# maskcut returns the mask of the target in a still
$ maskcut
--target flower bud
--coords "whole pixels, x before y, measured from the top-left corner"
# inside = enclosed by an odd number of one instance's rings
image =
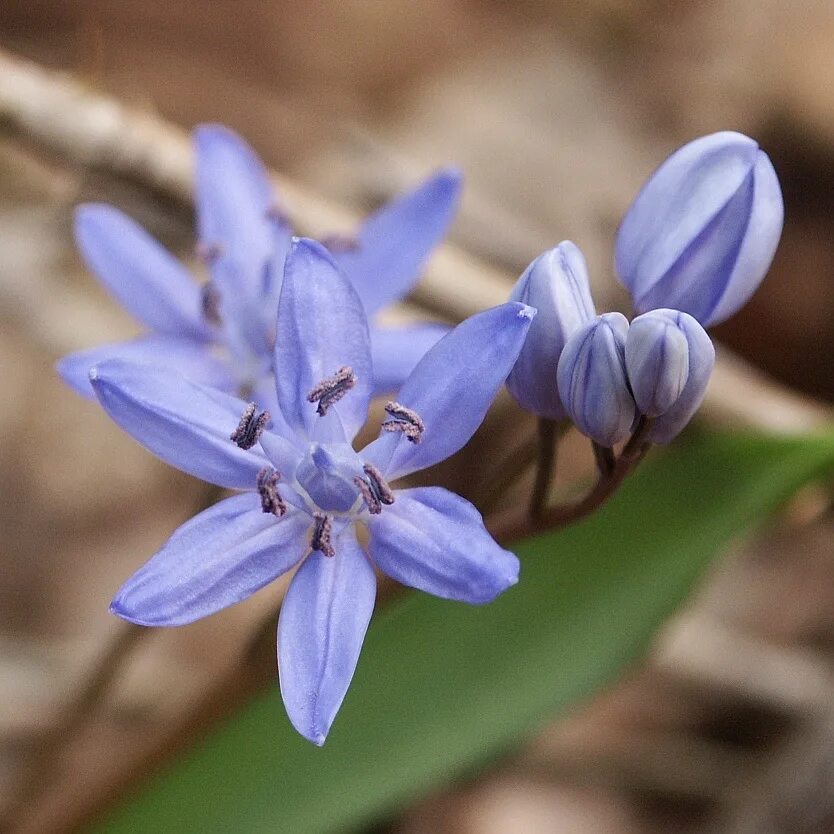
[[[631,292],[638,313],[662,307],[686,311],[706,327],[728,319],[746,303],[761,282],[772,261],[782,229],[784,209],[779,183],[771,162],[753,139],[728,130],[699,138],[673,153],[646,183],[622,220],[617,239],[615,258],[619,278]]]
[[[521,302],[536,308],[538,312],[530,327],[524,345],[517,361],[507,380],[507,388],[522,407],[540,416],[554,420],[562,420],[567,416],[556,386],[555,372],[566,341],[576,330],[595,315],[585,260],[579,248],[570,241],[565,241],[545,252],[530,264],[515,284],[509,300]]]
[[[625,365],[638,412],[650,418],[654,418],[648,437],[651,442],[668,443],[685,427],[702,401],[714,364],[715,352],[711,340],[699,323],[689,314],[669,309],[652,310],[634,319],[628,331],[625,344]]]
[[[609,313],[598,316],[579,329],[568,339],[558,364],[557,378],[559,394],[568,414],[581,432],[605,447],[611,447],[629,436],[636,414],[635,404],[628,385],[624,353],[629,324],[621,313]]]

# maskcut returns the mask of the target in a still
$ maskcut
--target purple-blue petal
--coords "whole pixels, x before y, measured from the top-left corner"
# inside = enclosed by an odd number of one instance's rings
[[[95,395],[89,379],[89,372],[92,367],[108,359],[120,359],[135,363],[169,368],[177,371],[193,381],[226,391],[234,391],[235,381],[228,363],[223,361],[214,355],[209,345],[189,339],[152,335],[125,342],[108,344],[75,352],[64,357],[57,363],[56,368],[63,380],[78,393],[93,400]]]
[[[420,324],[401,326],[371,327],[371,344],[374,378],[374,394],[392,393],[398,390],[426,353],[444,336],[451,330],[449,326],[437,323]]]
[[[199,514],[180,527],[157,554],[127,581],[111,603],[110,611],[128,621],[147,626],[178,626],[203,618],[246,598],[293,567],[303,556],[307,545],[304,535],[310,524],[309,516],[292,509],[282,518],[262,512],[259,495],[248,493],[225,499]]]
[[[578,247],[570,241],[565,241],[544,253],[531,263],[516,283],[509,299],[528,304],[538,311],[517,361],[507,380],[507,388],[521,406],[539,416],[561,421],[567,415],[556,386],[556,368],[566,341],[581,326],[594,317],[595,313],[585,259]]]
[[[395,491],[395,503],[384,508],[381,514],[369,517],[369,551],[372,561],[386,574],[402,584],[425,591],[439,597],[476,604],[488,603],[518,581],[519,563],[515,555],[501,548],[485,529],[481,515],[473,505],[450,491],[437,487]]]
[[[230,439],[247,405],[244,401],[216,390],[191,382],[176,371],[117,360],[107,360],[94,367],[90,374],[91,383],[101,404],[114,421],[143,446],[169,464],[206,481],[228,488],[254,489],[257,474],[268,462],[257,446],[247,450],[241,449]]]
[[[84,204],[75,210],[75,239],[85,262],[102,284],[131,314],[148,327],[160,333],[206,341],[213,335],[202,314],[200,288],[184,265],[138,224],[116,208],[101,204]]]
[[[202,246],[215,253],[211,259],[212,277],[220,291],[222,309],[235,308],[241,300],[256,300],[261,296],[274,242],[276,201],[265,166],[249,145],[231,130],[220,125],[208,124],[197,127],[193,134],[196,156],[196,198],[198,234]]]
[[[665,444],[671,442],[689,422],[699,407],[704,397],[714,365],[715,351],[711,339],[698,322],[686,313],[670,310],[660,310],[654,312],[673,317],[686,339],[689,349],[687,382],[675,403],[663,414],[654,421],[649,434],[649,440],[654,443]]]
[[[372,364],[367,320],[360,299],[346,278],[340,273],[326,249],[314,240],[300,239],[295,242],[287,260],[279,304],[274,362],[278,397],[286,423],[302,438],[330,439],[321,436],[322,426],[317,426],[324,418],[317,413],[317,403],[308,401],[308,394],[320,383],[345,367],[352,368],[356,384],[327,410],[328,422],[338,422],[329,415],[334,412],[348,440],[352,439],[365,422],[372,385]]]
[[[769,159],[753,139],[738,133],[726,131],[695,139],[671,155],[649,179],[629,209],[619,229],[616,248],[616,266],[620,279],[630,290],[638,313],[658,308],[676,308],[693,315],[704,327],[721,322],[737,311],[751,297],[771,263],[782,230],[783,203],[778,181]]]
[[[340,268],[353,284],[362,300],[369,315],[393,302],[406,296],[417,281],[432,251],[445,236],[456,212],[461,188],[461,175],[456,169],[444,169],[414,189],[392,200],[366,219],[356,235],[356,246],[334,251],[334,257]]]
[[[354,673],[375,602],[376,582],[374,571],[356,539],[353,527],[349,526],[334,540],[335,556],[328,557],[318,551],[312,551],[293,578],[280,611],[278,634],[278,658],[280,687],[290,721],[300,734],[319,746],[323,744],[344,698]]]
[[[607,313],[597,317],[574,333],[567,342],[558,363],[557,380],[561,400],[579,431],[605,447],[612,447],[627,437],[635,420],[636,408],[628,383],[624,353],[628,322],[621,313]]]
[[[363,451],[362,456],[375,465],[391,480],[435,464],[458,451],[473,435],[514,364],[535,314],[535,309],[519,303],[511,302],[474,315],[460,324],[444,337],[424,356],[397,395],[397,402],[418,414],[426,428],[418,443],[411,442],[402,433],[384,432]]]

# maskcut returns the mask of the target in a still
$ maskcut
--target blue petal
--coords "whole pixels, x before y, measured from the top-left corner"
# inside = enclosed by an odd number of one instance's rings
[[[770,266],[780,239],[784,216],[784,205],[780,185],[771,161],[766,154],[759,151],[753,173],[753,191],[752,210],[749,218],[745,237],[738,252],[733,270],[723,294],[707,320],[702,323],[706,327],[720,323],[731,316],[746,303],[755,291]]]
[[[615,256],[618,274],[637,301],[668,272],[692,241],[710,222],[718,211],[729,202],[746,180],[754,163],[758,148],[755,141],[741,134],[730,132],[719,132],[690,142],[671,155],[649,179],[625,215],[618,232]]]
[[[406,381],[397,397],[397,402],[418,414],[426,426],[419,443],[410,442],[403,434],[384,432],[363,451],[362,457],[375,464],[390,481],[434,464],[457,452],[473,435],[515,362],[535,313],[534,309],[512,301],[473,316],[458,325],[426,354]]]
[[[78,247],[87,265],[109,292],[136,318],[150,328],[164,334],[207,340],[213,336],[203,317],[200,289],[188,270],[145,230],[122,212],[108,205],[88,204],[77,207],[75,214],[75,236]]]
[[[694,316],[704,327],[721,322],[737,311],[752,295],[770,265],[781,234],[784,201],[771,162],[753,139],[734,132],[720,132],[690,142],[667,159],[647,182],[625,216],[617,237],[616,264],[621,281],[631,290],[638,313],[657,308],[677,308]]]
[[[130,341],[104,345],[76,352],[64,357],[55,365],[62,379],[78,393],[93,400],[95,395],[89,379],[89,372],[92,367],[108,359],[122,359],[130,362],[170,368],[177,371],[193,381],[226,391],[233,391],[236,384],[228,364],[213,355],[209,346],[192,340],[161,336],[146,336]]]
[[[449,326],[437,323],[422,324],[394,327],[371,327],[371,343],[374,377],[374,394],[390,393],[398,390],[426,353],[444,336],[451,330]]]
[[[485,529],[481,515],[472,504],[453,493],[438,487],[395,491],[395,503],[367,520],[370,532],[369,549],[371,558],[382,571],[402,584],[422,590],[439,597],[477,604],[489,602],[518,581],[519,563],[515,555],[502,549]]]
[[[445,236],[456,211],[461,187],[461,175],[457,170],[447,169],[441,171],[410,192],[395,198],[365,220],[356,237],[357,247],[334,252],[334,259],[357,290],[369,315],[387,305],[406,296],[418,279],[432,251]]]
[[[303,438],[332,439],[332,431],[322,438],[320,423],[325,419],[317,414],[317,405],[306,400],[308,393],[322,381],[346,366],[351,368],[356,378],[356,384],[328,410],[326,423],[340,423],[348,440],[352,439],[365,422],[372,383],[372,368],[367,320],[360,300],[352,286],[338,270],[324,247],[312,240],[299,239],[288,256],[279,305],[274,364],[278,397],[286,422]],[[332,411],[340,420],[330,417]]]
[[[196,197],[199,238],[204,247],[218,251],[212,262],[212,276],[221,294],[221,303],[225,309],[243,299],[257,299],[261,296],[274,242],[273,217],[276,210],[276,202],[266,169],[254,151],[235,133],[221,125],[201,125],[193,133],[196,155]]]
[[[328,557],[317,551],[311,552],[293,579],[280,611],[278,640],[279,674],[281,691],[290,721],[300,734],[319,746],[323,744],[352,679],[375,602],[376,582],[374,571],[360,547],[351,525],[334,541],[335,555]]]
[[[624,354],[625,344],[629,323],[621,313],[607,313],[599,316],[575,332],[565,345],[557,369],[557,383],[562,402],[579,431],[605,447],[612,447],[627,437],[635,420],[636,408],[628,383]]]
[[[680,330],[686,338],[689,349],[687,382],[675,404],[665,413],[656,419],[650,431],[649,440],[654,443],[665,444],[671,442],[689,422],[703,400],[714,365],[715,351],[711,339],[698,322],[692,317],[685,313],[669,310],[658,311],[674,317]]]
[[[240,449],[230,438],[246,406],[245,402],[227,394],[191,382],[175,371],[116,360],[108,360],[90,370],[90,379],[99,401],[115,422],[136,440],[167,463],[208,482],[230,488],[253,489],[256,483],[257,474],[268,462],[257,447],[247,450]]]
[[[128,621],[147,626],[178,626],[203,618],[246,598],[293,567],[303,557],[306,547],[304,533],[311,523],[308,515],[292,510],[280,518],[262,511],[258,494],[249,493],[225,499],[199,514],[180,527],[157,554],[128,580],[111,603],[110,611]]]
[[[538,311],[517,361],[507,380],[508,390],[522,407],[540,416],[553,420],[562,420],[567,416],[556,386],[556,368],[566,341],[579,327],[595,316],[586,262],[579,248],[569,240],[544,253],[531,263],[516,283],[509,299],[528,304]]]

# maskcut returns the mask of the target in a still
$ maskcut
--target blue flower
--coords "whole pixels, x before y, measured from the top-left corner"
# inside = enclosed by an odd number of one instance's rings
[[[372,362],[365,309],[356,291],[321,244],[301,239],[288,254],[278,310],[274,356],[277,409],[270,415],[244,401],[186,379],[172,369],[153,369],[120,359],[104,361],[90,372],[91,383],[103,407],[118,424],[163,460],[209,482],[247,492],[220,502],[180,527],[164,547],[116,594],[111,611],[142,625],[170,626],[188,623],[241,600],[299,563],[280,612],[278,643],[280,686],[288,714],[299,733],[322,745],[352,678],[375,599],[374,565],[397,581],[442,597],[477,604],[488,602],[518,580],[518,559],[498,546],[485,529],[479,512],[464,499],[441,488],[391,489],[390,482],[448,458],[469,440],[517,358],[535,311],[520,303],[508,303],[468,318],[429,350],[402,386],[396,402],[389,402],[379,437],[358,453],[350,444],[366,418],[372,386]],[[368,529],[367,553],[356,538],[357,523]]]
[[[557,246],[545,252],[530,264],[518,280],[509,299],[528,304],[538,311],[520,355],[507,381],[508,390],[522,407],[542,417],[554,420],[563,420],[567,413],[560,399],[556,384],[556,368],[567,339],[578,329],[596,315],[591,295],[586,262],[579,248],[570,241],[564,241]]]
[[[597,316],[574,333],[567,341],[558,364],[557,373],[558,390],[566,411],[580,432],[606,448],[612,447],[629,436],[636,417],[636,409],[627,378],[624,352],[629,323],[621,313],[608,313]]]
[[[631,293],[638,313],[658,308],[671,308],[687,312],[705,327],[724,321],[745,304],[760,284],[771,263],[780,237],[784,210],[778,179],[769,159],[753,139],[728,130],[699,138],[674,152],[649,179],[629,209],[619,229],[615,257],[619,277]]]
[[[57,368],[64,380],[82,395],[93,396],[88,379],[89,368],[108,357],[177,369],[192,380],[271,403],[272,349],[275,317],[283,267],[292,234],[260,158],[238,136],[223,127],[208,125],[195,130],[198,251],[209,269],[210,279],[201,289],[184,266],[133,220],[112,206],[93,204],[78,207],[75,222],[76,241],[88,266],[115,298],[152,332],[137,339],[77,352],[62,359]],[[446,169],[365,219],[354,240],[333,243],[334,259],[354,285],[369,316],[409,293],[430,253],[444,235],[452,219],[460,192],[460,175]],[[372,330],[372,344],[376,361],[376,391],[396,390],[426,351],[449,329],[438,324]]]
[[[698,322],[690,314],[668,309],[658,309],[644,314],[632,320],[625,342],[625,365],[638,412],[653,420],[647,439],[651,442],[668,443],[687,425],[703,399],[714,364],[715,351],[710,338]]]

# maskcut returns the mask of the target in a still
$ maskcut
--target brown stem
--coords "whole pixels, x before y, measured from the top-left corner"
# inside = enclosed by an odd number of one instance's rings
[[[651,421],[642,417],[608,475],[601,475],[590,492],[578,501],[542,510],[541,514],[535,517],[525,508],[520,512],[514,508],[491,519],[487,525],[495,538],[501,542],[510,542],[537,532],[565,527],[590,515],[614,494],[631,471],[639,464],[651,445],[646,439],[651,426]]]
[[[544,512],[553,475],[558,435],[558,424],[553,420],[541,416],[538,421],[538,456],[535,482],[529,506],[529,515],[534,519],[540,518]]]

